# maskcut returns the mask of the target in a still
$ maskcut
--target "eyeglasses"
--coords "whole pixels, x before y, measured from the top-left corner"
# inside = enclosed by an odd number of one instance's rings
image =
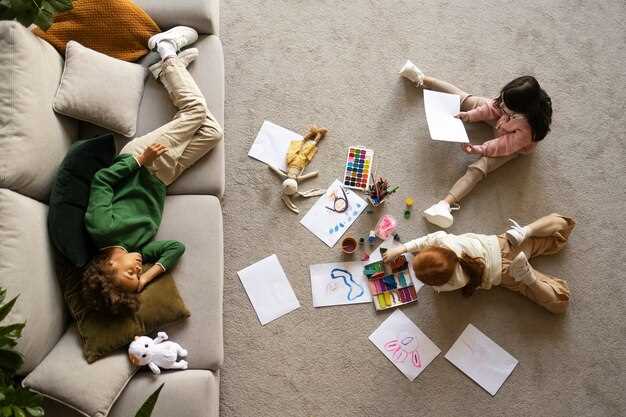
[[[349,207],[346,191],[342,186],[340,188],[342,192],[342,196],[338,196],[335,192],[332,196],[334,198],[333,203],[333,207],[326,206],[326,208],[334,212],[339,213],[343,213],[347,211]]]

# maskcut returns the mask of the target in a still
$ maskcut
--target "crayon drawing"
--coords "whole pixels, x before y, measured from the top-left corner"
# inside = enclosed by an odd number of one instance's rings
[[[385,357],[395,365],[404,375],[412,381],[429,365],[440,352],[440,350],[402,311],[396,310],[369,336],[369,340],[383,353]]]
[[[352,190],[344,188],[337,179],[328,189],[325,194],[321,196],[301,220],[300,223],[330,247],[333,247],[337,242],[364,210],[366,206],[366,202]]]
[[[398,338],[391,339],[384,344],[385,349],[393,354],[393,363],[401,363],[408,360],[414,368],[421,368],[421,362],[418,345],[417,344],[417,338],[406,333]]]
[[[367,303],[371,302],[371,295],[366,278],[363,274],[363,262],[338,262],[332,263],[310,265],[311,283],[313,303],[315,307],[361,303]]]
[[[364,287],[354,280],[352,274],[348,271],[340,268],[336,268],[331,271],[330,275],[331,279],[341,279],[343,283],[347,290],[346,293],[346,297],[347,301],[352,301],[356,299],[364,294]]]

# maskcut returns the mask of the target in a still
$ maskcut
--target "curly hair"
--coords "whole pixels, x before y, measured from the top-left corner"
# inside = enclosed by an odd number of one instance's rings
[[[92,259],[87,265],[83,273],[82,284],[82,296],[87,306],[95,310],[116,315],[125,313],[129,313],[133,314],[139,310],[140,304],[138,294],[124,291],[120,289],[114,284],[112,271],[108,268],[107,264],[110,258],[109,253],[103,252]]]

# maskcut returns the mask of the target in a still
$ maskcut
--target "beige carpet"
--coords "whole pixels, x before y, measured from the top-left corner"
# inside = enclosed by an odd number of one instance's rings
[[[440,1],[223,0],[221,8],[227,83],[226,116],[227,186],[224,204],[226,270],[224,300],[225,361],[221,387],[222,416],[575,416],[626,416],[625,344],[624,221],[626,148],[625,141],[625,6],[623,1],[444,2]],[[427,73],[452,81],[474,94],[495,95],[510,78],[533,73],[553,98],[554,128],[535,155],[518,159],[486,179],[464,203],[451,232],[502,233],[510,216],[525,223],[554,210],[575,217],[579,222],[569,246],[559,255],[534,261],[536,268],[569,280],[573,299],[569,313],[557,318],[518,295],[502,289],[481,292],[467,300],[458,293],[437,295],[425,287],[419,294],[419,303],[402,310],[441,348],[442,354],[413,382],[409,382],[368,340],[368,336],[390,313],[377,314],[371,304],[313,309],[308,265],[341,259],[338,249],[329,249],[297,222],[301,217],[289,212],[279,199],[280,182],[265,166],[246,155],[264,118],[302,133],[311,122],[331,129],[312,166],[321,176],[304,187],[325,187],[341,174],[348,144],[361,144],[375,149],[377,169],[401,187],[385,210],[401,220],[400,235],[405,240],[433,231],[416,212],[408,222],[402,219],[403,197],[412,196],[421,210],[441,197],[474,157],[464,155],[456,145],[430,142],[424,115],[422,93],[398,78],[397,71],[408,57]],[[442,358],[468,323],[475,325],[519,360],[519,365],[494,398]],[[277,254],[303,307],[262,328],[235,272],[272,253]],[[363,214],[348,233],[358,238],[371,229],[378,216]],[[479,127],[470,131],[475,142],[487,137],[490,130]],[[312,200],[300,203],[303,213],[313,204]]]

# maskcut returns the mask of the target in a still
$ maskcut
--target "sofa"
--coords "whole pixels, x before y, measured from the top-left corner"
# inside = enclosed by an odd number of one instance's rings
[[[189,370],[169,371],[156,376],[143,369],[136,373],[123,349],[90,365],[83,356],[79,338],[67,312],[57,278],[56,253],[47,236],[46,220],[50,190],[57,169],[72,142],[102,134],[102,129],[53,113],[52,103],[63,69],[63,57],[47,43],[16,22],[2,21],[0,25],[0,172],[0,286],[7,288],[9,298],[19,294],[19,300],[5,322],[27,321],[17,348],[24,356],[25,361],[19,372],[28,387],[29,378],[47,378],[49,384],[64,395],[45,399],[46,417],[67,417],[87,415],[81,405],[86,401],[111,397],[113,404],[88,414],[96,416],[132,417],[147,397],[160,385],[165,383],[152,417],[193,416],[218,416],[220,368],[223,362],[222,323],[223,261],[223,232],[220,199],[224,191],[224,146],[223,141],[168,189],[162,225],[156,238],[180,240],[185,243],[186,252],[172,272],[182,297],[191,312],[191,317],[165,329],[171,338],[189,350]],[[164,30],[177,25],[191,26],[201,34],[196,46],[201,56],[188,68],[206,97],[208,107],[223,126],[224,82],[222,45],[219,36],[219,0],[135,0]],[[165,91],[152,77],[148,77],[138,115],[137,136],[143,135],[169,121],[175,112]],[[157,59],[151,53],[139,62],[148,65]],[[124,139],[116,137],[118,151],[124,144]]]

